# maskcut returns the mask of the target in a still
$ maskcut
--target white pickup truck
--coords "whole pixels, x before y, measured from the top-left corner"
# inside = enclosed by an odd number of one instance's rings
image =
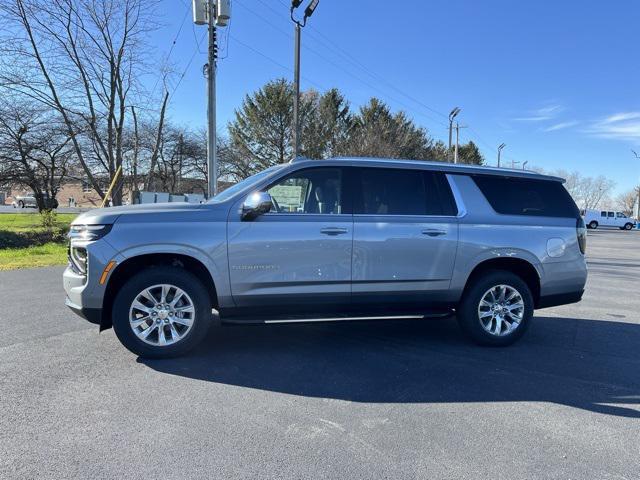
[[[634,219],[626,216],[623,212],[615,211],[586,209],[581,211],[581,215],[583,216],[587,228],[594,229],[601,227],[616,227],[625,230],[630,230],[635,227],[636,223]]]

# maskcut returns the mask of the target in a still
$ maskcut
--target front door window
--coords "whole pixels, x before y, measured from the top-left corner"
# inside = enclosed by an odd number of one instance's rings
[[[295,173],[267,189],[274,202],[272,213],[325,214],[343,214],[343,204],[341,196],[341,168],[314,168]]]

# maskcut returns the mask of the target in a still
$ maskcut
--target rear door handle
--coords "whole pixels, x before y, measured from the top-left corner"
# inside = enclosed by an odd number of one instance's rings
[[[446,235],[447,232],[443,230],[431,229],[426,229],[421,232],[423,235],[427,235],[431,237]]]
[[[320,229],[320,233],[327,235],[334,236],[344,234],[348,232],[349,231],[345,228],[337,227],[328,227]]]

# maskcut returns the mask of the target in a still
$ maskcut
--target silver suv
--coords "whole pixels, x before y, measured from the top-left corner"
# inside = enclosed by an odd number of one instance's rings
[[[534,309],[580,301],[588,273],[585,261],[586,231],[578,210],[559,178],[521,171],[414,161],[345,158],[319,161],[299,160],[269,168],[229,188],[201,206],[179,203],[129,206],[95,210],[78,216],[70,231],[69,264],[63,275],[67,306],[102,329],[112,327],[126,348],[143,357],[168,357],[184,353],[199,343],[213,323],[271,323],[422,318],[455,313],[463,331],[481,345],[508,345],[523,335],[530,322]]]

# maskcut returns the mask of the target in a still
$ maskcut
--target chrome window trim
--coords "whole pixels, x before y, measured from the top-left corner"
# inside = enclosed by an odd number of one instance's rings
[[[410,217],[417,218],[425,218],[446,219],[454,219],[459,218],[459,216],[443,215],[417,215],[395,214],[353,214],[354,217],[395,217],[406,218]]]
[[[299,212],[301,213],[287,212],[268,212],[260,216],[289,216],[293,217],[308,216],[312,216],[335,217],[350,217],[354,216],[351,214],[345,214],[323,213],[305,213]]]

